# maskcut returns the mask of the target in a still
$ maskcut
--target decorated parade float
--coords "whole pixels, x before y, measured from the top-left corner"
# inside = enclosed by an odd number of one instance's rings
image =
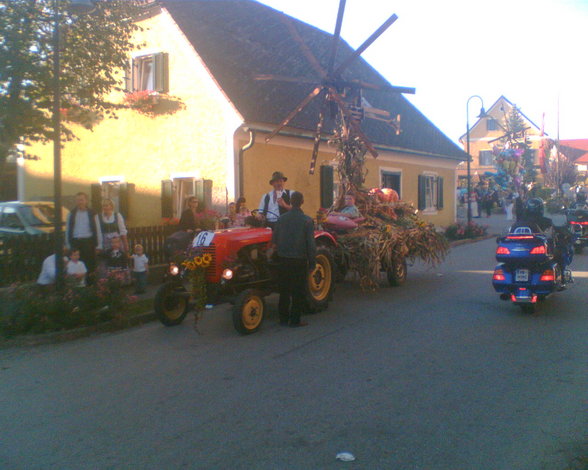
[[[307,312],[316,312],[326,308],[333,292],[335,280],[343,280],[348,273],[354,273],[364,291],[375,290],[381,285],[384,273],[390,285],[401,285],[406,279],[408,262],[418,258],[432,264],[442,261],[449,248],[445,238],[434,226],[421,220],[411,204],[399,200],[396,192],[388,188],[370,190],[364,187],[366,172],[364,162],[369,153],[375,158],[379,155],[361,127],[362,119],[369,118],[383,122],[397,133],[401,132],[399,115],[393,117],[389,111],[369,108],[369,114],[361,94],[364,88],[390,93],[414,93],[414,88],[394,87],[388,84],[375,85],[358,79],[347,80],[342,77],[347,67],[397,19],[396,14],[392,16],[354,52],[335,68],[335,61],[345,2],[341,0],[330,54],[326,55],[326,67],[315,57],[290,21],[285,17],[293,42],[302,48],[318,78],[313,89],[266,138],[266,142],[272,139],[314,100],[319,100],[319,111],[309,173],[314,173],[325,120],[329,119],[332,124],[328,142],[335,147],[340,190],[337,200],[332,207],[321,209],[317,215],[315,237],[317,246],[316,267],[308,276],[306,295]],[[200,232],[193,240],[188,240],[189,247],[175,252],[176,259],[170,262],[168,280],[159,290],[155,299],[155,309],[162,323],[168,326],[180,324],[191,307],[198,311],[206,305],[227,301],[233,304],[233,323],[239,333],[248,334],[258,330],[266,314],[265,297],[276,290],[276,260],[271,242],[272,231],[268,228],[254,227],[256,221],[251,218],[249,227]],[[360,216],[353,219],[332,213],[342,210],[345,194],[353,194]],[[308,83],[308,79],[263,75],[256,79]]]

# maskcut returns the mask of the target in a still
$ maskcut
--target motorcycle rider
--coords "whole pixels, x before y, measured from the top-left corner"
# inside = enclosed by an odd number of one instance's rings
[[[573,209],[588,210],[588,205],[587,200],[588,198],[586,193],[584,190],[580,191],[576,194],[576,201],[571,205],[571,209]]]
[[[517,221],[513,226],[512,229],[519,227],[530,227],[534,233],[542,233],[548,236],[548,238],[553,238],[553,223],[552,219],[544,216],[544,203],[542,199],[538,197],[534,198],[531,198],[526,202],[522,216]]]
[[[573,255],[573,249],[571,243],[571,237],[568,229],[555,229],[552,219],[544,216],[544,201],[538,197],[530,199],[526,202],[523,217],[519,220],[511,227],[511,231],[518,227],[530,227],[533,233],[541,233],[545,235],[553,248],[554,257],[561,267],[561,277],[562,287],[565,286],[566,280],[565,272],[567,267],[571,262]],[[571,272],[567,277],[571,278]]]

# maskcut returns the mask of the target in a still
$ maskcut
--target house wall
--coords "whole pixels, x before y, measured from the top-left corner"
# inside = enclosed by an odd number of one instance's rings
[[[333,163],[335,156],[335,150],[322,144],[314,176],[308,174],[312,151],[312,143],[310,139],[279,137],[274,138],[269,144],[264,143],[264,135],[257,135],[255,144],[243,154],[244,195],[249,209],[257,208],[263,195],[273,188],[268,184],[273,171],[282,171],[288,179],[286,188],[303,192],[305,199],[303,210],[313,218],[320,207],[320,183],[319,168],[321,164]],[[455,201],[457,161],[382,151],[377,159],[368,156],[366,163],[367,173],[365,187],[381,187],[380,169],[400,171],[401,175],[402,199],[417,206],[418,200],[418,176],[424,174],[432,174],[442,177],[444,182],[443,209],[419,214],[426,220],[440,226],[447,226],[455,221],[456,209]],[[248,141],[239,139],[237,145],[244,146]]]
[[[98,183],[101,177],[122,176],[125,182],[134,184],[134,190],[130,196],[129,225],[139,226],[161,223],[161,181],[177,173],[190,174],[213,181],[213,203],[224,210],[226,191],[233,192],[233,132],[242,120],[217,87],[192,47],[168,15],[163,13],[138,23],[144,30],[136,35],[137,44],[146,43],[139,51],[150,52],[167,52],[169,56],[169,94],[181,99],[185,107],[173,113],[150,117],[129,109],[118,111],[118,119],[105,119],[90,132],[78,125],[71,126],[79,140],[65,143],[62,153],[63,194],[66,204],[77,191],[89,192],[91,183]],[[29,200],[53,197],[53,168],[52,145],[31,145],[30,152],[41,156],[41,160],[25,162],[25,198]],[[125,95],[113,93],[112,99],[121,103]],[[123,83],[123,74],[121,70],[121,87]]]
[[[494,165],[481,166],[479,157],[480,151],[487,150],[492,150],[495,145],[501,146],[499,141],[491,142],[505,134],[504,130],[499,127],[497,130],[487,130],[487,123],[485,118],[469,123],[472,127],[470,130],[470,154],[472,157],[472,161],[470,165],[472,175],[478,174],[482,175],[487,171],[495,172]],[[500,99],[487,111],[488,115],[495,119],[504,126],[505,114],[508,115],[513,106],[504,99]],[[531,123],[527,121],[527,125],[531,128],[527,131],[532,149],[538,149],[540,146],[540,131]],[[465,161],[459,168],[459,174],[464,177],[467,173],[467,167]],[[465,134],[462,139],[463,147],[464,151],[467,151],[467,140]],[[473,114],[475,106],[469,107]],[[537,160],[535,163],[540,164]],[[504,113],[501,109],[504,109]]]

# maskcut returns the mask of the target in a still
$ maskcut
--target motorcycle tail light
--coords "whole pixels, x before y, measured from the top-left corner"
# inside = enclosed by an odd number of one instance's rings
[[[555,281],[555,274],[553,270],[545,270],[542,274],[539,281],[548,282],[552,281],[551,282]]]
[[[530,252],[530,254],[546,254],[547,251],[545,245],[541,245],[534,247]]]
[[[496,254],[499,255],[508,255],[510,254],[510,250],[507,248],[503,246],[499,246],[496,251]]]
[[[498,269],[494,271],[493,280],[498,281],[505,281],[506,279],[503,270],[499,269]]]
[[[588,225],[588,221],[570,221],[570,224],[575,225]]]

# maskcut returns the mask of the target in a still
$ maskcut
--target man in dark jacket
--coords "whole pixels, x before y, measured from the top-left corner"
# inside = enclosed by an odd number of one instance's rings
[[[308,273],[315,269],[316,246],[314,238],[314,225],[312,219],[304,214],[301,207],[304,201],[302,193],[293,191],[290,197],[292,209],[281,216],[274,227],[273,242],[276,247],[279,260],[279,316],[281,325],[289,325],[293,327],[304,326],[308,324],[300,320],[305,301]]]
[[[88,195],[82,192],[76,193],[76,206],[68,215],[66,227],[66,246],[69,248],[75,248],[80,250],[80,258],[85,264],[88,270],[88,273],[92,273],[95,269],[96,265],[96,251],[98,243],[97,234],[97,230],[94,211],[88,207]]]

